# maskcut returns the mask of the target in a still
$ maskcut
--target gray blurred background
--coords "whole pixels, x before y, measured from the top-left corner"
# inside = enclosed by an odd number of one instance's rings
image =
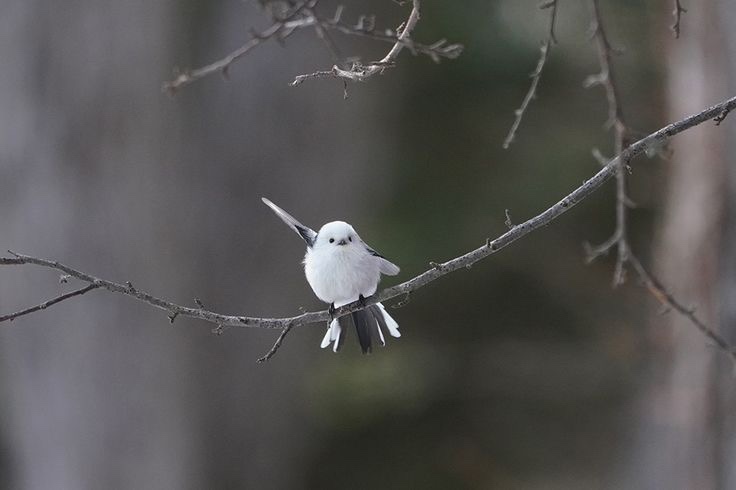
[[[438,65],[404,51],[396,68],[364,84],[351,85],[348,101],[336,80],[313,80],[291,89],[293,76],[332,66],[330,57],[312,31],[297,32],[283,47],[269,41],[232,67],[229,83],[213,75],[169,98],[159,90],[177,67],[197,67],[236,49],[269,20],[254,2],[2,0],[0,12],[0,248],[41,256],[190,305],[197,296],[213,311],[284,317],[320,307],[300,271],[304,245],[259,201],[265,195],[314,228],[334,218],[350,221],[368,242],[403,268],[387,285],[404,280],[504,232],[504,208],[517,222],[539,213],[598,169],[590,148],[611,154],[612,135],[603,128],[607,107],[602,89],[583,90],[582,79],[598,70],[585,3],[560,1],[558,37],[535,100],[510,151],[500,149],[546,33],[547,14],[532,0],[446,2],[426,0],[415,38],[428,43],[444,37],[466,45],[461,58]],[[613,291],[611,259],[584,265],[583,241],[603,242],[613,230],[613,189],[610,185],[553,224],[467,271],[458,272],[416,292],[405,307],[392,311],[405,336],[370,356],[361,356],[353,336],[339,355],[318,349],[325,326],[298,327],[270,363],[254,363],[271,347],[276,331],[243,329],[212,335],[211,325],[180,318],[171,326],[164,313],[125,297],[97,291],[0,327],[0,487],[12,489],[318,489],[445,489],[736,488],[734,382],[726,357],[674,315],[658,316],[658,305],[634,279]],[[639,159],[632,176],[632,245],[679,296],[736,343],[736,181],[733,115],[719,129],[708,123],[677,138],[671,159]],[[615,59],[626,121],[637,130],[648,132],[736,93],[736,7],[731,0],[688,2],[680,40],[672,39],[670,1],[601,1],[612,44],[626,51]],[[0,269],[0,313],[15,311],[71,289],[51,271],[20,267]],[[346,1],[345,21],[375,12],[379,28],[396,27],[409,10],[388,1]],[[372,60],[382,56],[388,45],[336,36],[344,52]],[[320,12],[330,13],[336,4],[324,1]]]

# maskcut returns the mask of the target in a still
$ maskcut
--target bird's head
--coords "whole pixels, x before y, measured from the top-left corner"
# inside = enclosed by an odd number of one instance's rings
[[[352,226],[345,222],[341,221],[333,221],[322,226],[318,233],[315,246],[320,248],[335,247],[340,250],[343,247],[350,248],[355,244],[359,243],[360,239]]]

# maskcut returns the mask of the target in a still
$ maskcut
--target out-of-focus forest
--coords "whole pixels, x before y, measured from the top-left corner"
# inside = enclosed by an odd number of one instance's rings
[[[195,296],[215,312],[279,317],[322,308],[300,270],[305,245],[259,201],[265,195],[314,228],[336,218],[351,222],[368,243],[403,268],[394,285],[505,232],[505,209],[515,223],[541,212],[600,168],[591,150],[613,155],[603,88],[583,89],[583,79],[599,71],[586,3],[560,0],[554,45],[535,98],[509,151],[501,148],[547,34],[548,13],[534,0],[425,2],[413,39],[430,43],[442,38],[465,45],[461,57],[438,64],[404,50],[394,67],[364,83],[351,84],[345,101],[341,81],[320,78],[290,88],[294,76],[332,67],[330,55],[311,29],[299,30],[282,45],[267,41],[231,67],[228,81],[213,75],[168,96],[159,88],[179,68],[199,67],[236,49],[269,23],[256,1],[62,1],[3,0],[0,17],[0,248],[40,256],[192,306]],[[279,332],[263,329],[230,329],[213,336],[212,325],[182,318],[170,325],[165,313],[120,295],[97,291],[0,326],[0,487],[11,489],[189,489],[212,488],[306,489],[448,489],[735,488],[736,439],[732,365],[680,316],[665,314],[632,273],[624,286],[612,290],[613,256],[586,265],[583,242],[602,243],[614,230],[614,187],[612,182],[557,221],[466,271],[455,272],[416,292],[404,307],[392,310],[404,336],[368,356],[361,355],[353,333],[339,355],[319,348],[323,325],[296,327],[271,361],[256,365]],[[736,172],[733,165],[735,124],[729,118],[718,127],[707,123],[682,135],[660,157],[636,159],[631,176],[630,243],[675,294],[736,343]],[[620,54],[613,57],[623,110],[629,125],[643,135],[736,92],[736,6],[729,0],[687,3],[679,40],[672,37],[671,1],[600,1],[608,34]],[[48,269],[0,268],[0,313],[15,311],[72,289]],[[410,9],[390,1],[344,1],[346,21],[372,12],[380,28],[396,28]],[[344,53],[370,60],[382,58],[389,44],[334,35]],[[324,1],[317,8],[331,13],[338,3]]]

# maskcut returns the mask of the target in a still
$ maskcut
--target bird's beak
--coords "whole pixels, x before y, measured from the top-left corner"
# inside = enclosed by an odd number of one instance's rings
[[[341,239],[337,244],[342,246],[343,245],[347,245],[347,241],[345,239]]]

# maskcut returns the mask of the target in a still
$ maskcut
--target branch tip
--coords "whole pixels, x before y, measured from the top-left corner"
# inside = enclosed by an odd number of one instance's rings
[[[271,349],[262,357],[257,360],[257,363],[263,363],[267,361],[273,357],[281,346],[285,337],[286,337],[294,325],[290,324],[284,328]]]
[[[550,9],[549,25],[547,38],[540,48],[540,54],[534,71],[530,74],[531,82],[530,86],[519,107],[514,111],[515,117],[514,121],[507,135],[502,144],[502,149],[508,149],[515,140],[516,134],[521,124],[524,115],[529,105],[536,97],[538,86],[551,49],[552,45],[557,43],[554,30],[558,4],[556,0],[549,0],[540,5],[540,9]]]

